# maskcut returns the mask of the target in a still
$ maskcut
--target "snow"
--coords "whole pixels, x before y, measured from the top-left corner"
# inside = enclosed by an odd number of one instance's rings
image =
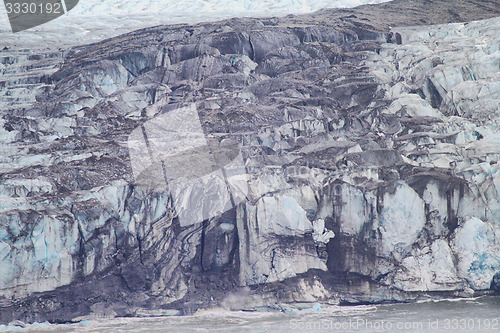
[[[279,281],[293,277],[310,269],[316,269],[327,270],[325,262],[315,254],[316,248],[313,244],[318,246],[334,237],[334,233],[326,229],[324,220],[318,219],[311,223],[304,208],[312,203],[307,203],[308,191],[300,189],[295,189],[296,193],[289,191],[285,194],[276,194],[262,197],[254,204],[249,202],[237,209],[237,226],[241,253],[247,257],[241,261],[240,276],[240,282],[244,285],[250,285],[262,283]],[[291,237],[297,237],[290,246]],[[312,240],[308,234],[312,232]]]
[[[0,40],[5,44],[11,45],[28,44],[43,42],[50,46],[76,45],[93,42],[146,27],[164,24],[193,23],[212,21],[236,17],[257,17],[284,16],[290,14],[306,14],[324,8],[340,8],[353,7],[361,5],[387,2],[390,0],[247,0],[243,1],[235,0],[163,0],[159,1],[147,0],[81,0],[76,7],[65,15],[43,25],[24,31],[15,34],[11,32],[6,11],[4,6],[0,6]]]

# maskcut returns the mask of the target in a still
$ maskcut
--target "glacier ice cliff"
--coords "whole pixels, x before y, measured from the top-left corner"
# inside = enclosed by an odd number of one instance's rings
[[[500,6],[496,1],[403,1],[339,10],[323,10],[308,15],[260,19],[237,19],[193,25],[158,26],[137,31],[93,44],[61,49],[41,45],[39,51],[10,46],[0,51],[0,323],[14,320],[63,322],[96,317],[191,313],[202,307],[223,306],[233,309],[281,309],[284,303],[304,302],[357,303],[411,300],[498,292],[500,283],[500,39],[498,35]],[[135,180],[127,142],[134,130],[180,106],[195,105],[204,131],[213,142],[238,141],[249,178],[247,199],[221,215],[191,225],[181,225],[167,191]]]

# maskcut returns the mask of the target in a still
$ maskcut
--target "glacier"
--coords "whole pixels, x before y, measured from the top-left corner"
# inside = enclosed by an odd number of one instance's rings
[[[326,9],[298,16],[229,19],[221,21],[149,27],[100,41],[97,34],[54,45],[34,39],[20,42],[35,31],[7,37],[0,59],[0,322],[65,322],[124,316],[191,314],[200,309],[218,307],[236,310],[282,311],[301,303],[359,304],[498,294],[500,273],[499,75],[499,6],[497,1],[396,1],[347,9]],[[195,104],[206,139],[219,144],[238,141],[248,176],[248,198],[221,214],[196,223],[182,224],[171,196],[164,188],[154,186],[160,167],[148,169],[141,181],[132,170],[150,165],[147,154],[132,155],[129,144],[137,132],[181,107]],[[53,32],[41,38],[60,38]]]
[[[29,45],[42,43],[72,46],[95,42],[146,27],[163,24],[196,23],[239,17],[263,17],[310,13],[323,8],[348,8],[366,4],[375,4],[390,1],[387,0],[278,0],[239,1],[235,0],[212,0],[208,1],[196,0],[164,0],[160,1],[142,0],[112,0],[108,1],[94,0],[81,0],[73,10],[55,20],[43,25],[15,34],[11,34],[5,6],[0,6],[0,40],[9,45]]]

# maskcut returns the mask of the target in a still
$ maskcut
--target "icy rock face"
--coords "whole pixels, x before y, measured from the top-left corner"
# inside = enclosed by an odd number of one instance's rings
[[[446,1],[414,2],[396,1],[386,4],[341,11],[324,11],[301,17],[232,20],[204,24],[155,27],[58,53],[42,51],[46,57],[27,56],[19,50],[3,50],[0,144],[0,322],[21,318],[31,321],[82,319],[101,315],[143,316],[145,309],[177,309],[189,314],[199,308],[226,304],[237,309],[239,304],[227,299],[243,290],[248,301],[239,308],[275,307],[278,302],[374,302],[411,299],[432,291],[445,295],[463,295],[497,286],[499,267],[500,182],[498,132],[498,18],[455,25],[404,27],[410,25],[486,18],[500,14],[497,2],[455,2],[452,10]],[[244,201],[218,216],[191,224],[182,224],[167,188],[153,185],[160,168],[149,170],[146,159],[132,160],[127,140],[148,122],[188,105],[195,105],[206,138],[220,145],[228,139],[239,143],[248,175],[248,196]],[[144,178],[133,177],[134,165],[145,166]],[[407,12],[419,13],[409,18]]]
[[[458,277],[457,270],[454,261],[454,255],[446,241],[442,239],[438,239],[429,246],[419,249],[413,250],[411,254],[401,261],[401,265],[393,276],[391,283],[394,283],[397,288],[407,291],[438,291],[460,289],[464,288],[463,280]]]
[[[377,228],[381,238],[381,252],[387,256],[392,255],[398,259],[405,256],[410,246],[414,244],[425,224],[426,220],[424,208],[424,202],[412,188],[405,184],[398,184],[395,193],[385,193],[383,199],[383,207],[380,213],[380,217],[379,224]],[[405,221],[405,223],[400,222]]]
[[[497,241],[500,231],[500,226],[496,223],[490,223],[484,222],[476,218],[470,218],[455,231],[452,243],[454,251],[457,255],[458,263],[458,275],[468,281],[473,288],[478,290],[485,289],[489,289],[494,277],[498,272],[500,268],[500,246]]]
[[[397,28],[390,34],[400,36],[398,43],[383,46],[379,55],[368,61],[381,81],[389,82],[385,87],[386,95],[395,100],[382,113],[388,117],[397,116],[421,124],[421,129],[406,131],[401,125],[396,128],[396,143],[405,161],[416,167],[442,170],[467,182],[454,188],[449,185],[444,189],[434,180],[421,189],[428,223],[432,223],[431,239],[448,234],[442,226],[459,226],[450,245],[454,256],[458,258],[458,272],[454,273],[449,264],[439,261],[434,242],[431,247],[424,249],[430,254],[415,254],[403,260],[403,268],[410,271],[419,266],[423,268],[421,280],[410,281],[401,274],[396,273],[395,279],[405,279],[403,288],[426,290],[421,284],[430,282],[424,280],[430,265],[437,279],[448,279],[447,283],[452,285],[457,276],[466,280],[474,290],[489,289],[493,275],[498,271],[498,244],[495,238],[495,227],[499,222],[500,193],[496,184],[499,173],[499,146],[492,143],[498,141],[500,94],[498,87],[500,76],[498,61],[500,54],[497,30],[500,20],[496,18],[486,21],[433,26],[428,28]],[[439,198],[446,191],[446,201]],[[382,126],[380,135],[387,135]],[[422,260],[429,262],[424,266]],[[444,251],[441,245],[439,252]]]
[[[240,253],[245,253],[245,260],[240,262],[240,281],[246,285],[256,284],[279,281],[304,273],[311,269],[319,269],[326,270],[326,261],[321,259],[314,250],[316,248],[315,243],[328,243],[329,237],[333,238],[332,232],[327,230],[325,235],[324,223],[317,221],[313,224],[308,218],[305,211],[292,196],[285,195],[264,196],[256,202],[255,206],[247,204],[244,212],[239,212],[238,225],[240,244]],[[314,233],[311,239],[314,227]]]

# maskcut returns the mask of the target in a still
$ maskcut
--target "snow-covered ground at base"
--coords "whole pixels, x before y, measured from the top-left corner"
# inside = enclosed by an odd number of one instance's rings
[[[77,6],[67,14],[43,25],[24,31],[15,34],[11,32],[5,7],[0,4],[0,46],[4,45],[18,46],[45,43],[49,46],[68,46],[94,42],[145,27],[164,24],[193,23],[212,21],[236,17],[256,17],[285,16],[289,14],[306,14],[324,8],[343,8],[354,7],[365,4],[373,4],[386,2],[390,0],[243,0],[97,0],[80,0]]]

